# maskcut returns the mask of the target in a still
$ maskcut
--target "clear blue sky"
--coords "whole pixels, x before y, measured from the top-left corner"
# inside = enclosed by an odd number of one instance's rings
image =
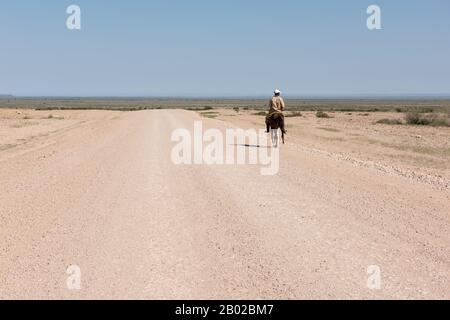
[[[293,96],[328,95],[349,95],[450,94],[450,0],[411,1],[407,0],[318,0],[314,1],[290,0],[273,1],[257,0],[159,0],[139,1],[75,0],[71,1],[55,0],[32,1],[16,0],[0,0],[0,94],[28,95],[93,96],[247,96],[270,95],[274,87],[280,87],[285,94]],[[66,27],[66,8],[71,4],[78,4],[82,10],[82,31],[69,31]],[[371,4],[378,4],[382,10],[382,31],[369,31],[366,27],[366,9]]]

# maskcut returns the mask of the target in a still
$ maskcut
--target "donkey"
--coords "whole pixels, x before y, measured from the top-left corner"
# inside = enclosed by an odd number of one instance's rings
[[[271,135],[272,143],[273,147],[277,148],[279,139],[278,136],[278,130],[280,129],[282,133],[282,143],[285,144],[285,136],[286,132],[285,127],[285,119],[284,115],[280,113],[281,114],[274,114],[269,118],[268,123],[268,127],[270,127],[271,131]]]

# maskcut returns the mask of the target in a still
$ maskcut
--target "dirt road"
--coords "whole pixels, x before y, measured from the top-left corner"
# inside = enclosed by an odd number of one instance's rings
[[[127,299],[186,299],[291,298],[295,299],[332,298],[433,298],[450,299],[450,196],[449,191],[339,159],[307,148],[291,140],[282,149],[279,175],[263,177],[256,165],[232,166],[175,166],[171,160],[171,133],[175,128],[193,129],[193,120],[201,118],[194,112],[160,110],[128,113],[109,113],[107,118],[77,123],[36,139],[32,144],[0,152],[0,298]],[[81,274],[81,290],[68,290],[66,269],[72,265],[80,266]],[[380,267],[381,289],[368,289],[368,266]],[[218,120],[202,118],[205,127],[224,129],[230,124]]]

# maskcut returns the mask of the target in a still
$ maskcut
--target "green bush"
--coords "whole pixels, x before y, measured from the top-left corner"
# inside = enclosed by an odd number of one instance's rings
[[[410,112],[405,115],[405,117],[406,123],[410,125],[429,125],[430,123],[430,121],[424,117],[424,116],[417,112]]]
[[[326,113],[322,111],[318,111],[316,114],[316,117],[319,118],[331,118],[331,116]]]
[[[435,127],[450,127],[450,118],[447,114],[447,116],[441,115],[443,116],[435,115],[427,115],[421,114],[417,112],[413,112],[411,113],[407,113],[405,116],[405,120],[407,124],[412,125],[437,126]]]

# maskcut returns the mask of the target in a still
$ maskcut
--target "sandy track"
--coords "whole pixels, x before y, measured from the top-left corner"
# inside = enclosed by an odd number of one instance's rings
[[[45,138],[46,143],[15,156],[10,154],[0,162],[0,298],[91,298],[186,299],[213,298],[226,299],[249,298],[433,298],[450,299],[450,245],[450,196],[448,192],[369,168],[355,166],[348,162],[303,150],[299,144],[291,142],[282,148],[280,173],[276,176],[260,176],[259,166],[175,166],[170,159],[172,131],[177,128],[191,129],[197,115],[191,112],[162,110],[126,113],[76,126]],[[69,291],[66,286],[68,265],[79,265],[82,271],[82,290]],[[381,267],[381,290],[367,289],[367,268],[370,264]],[[205,127],[225,128],[228,123],[203,118]]]

